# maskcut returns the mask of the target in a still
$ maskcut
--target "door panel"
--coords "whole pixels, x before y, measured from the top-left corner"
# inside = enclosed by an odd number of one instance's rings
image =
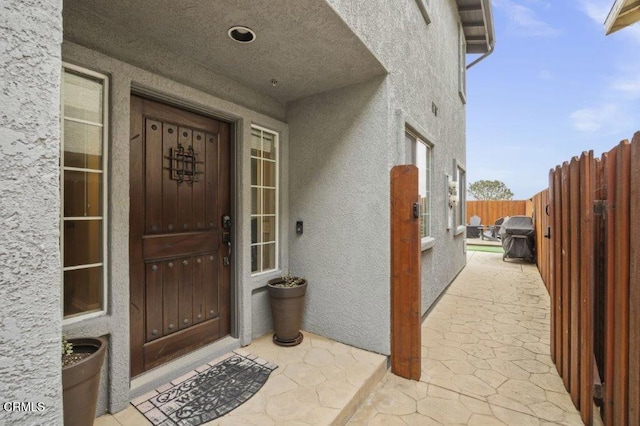
[[[177,331],[179,318],[178,313],[178,285],[179,281],[178,274],[178,270],[175,260],[171,260],[163,262],[163,301],[162,305],[163,313],[163,335],[167,335]]]
[[[147,370],[229,334],[229,288],[230,266],[224,264],[222,257],[227,255],[227,245],[222,243],[221,216],[230,214],[229,124],[132,95],[131,101],[130,220],[131,374],[135,376]]]
[[[178,185],[165,185],[162,192],[163,196],[162,209],[162,228],[164,232],[173,232],[177,230],[177,225],[178,221],[177,216],[177,201]],[[170,124],[163,124],[163,152],[169,152],[171,148],[177,147],[177,126]],[[168,182],[169,172],[166,170],[162,178],[164,183]]]
[[[145,264],[145,273],[146,281],[145,285],[146,293],[146,335],[147,341],[154,340],[162,336],[162,305],[155,302],[162,299],[162,289],[163,285],[162,274],[162,268],[155,264]]]
[[[162,195],[163,189],[167,185],[163,185],[163,166],[162,135],[160,130],[162,123],[158,121],[146,119],[145,122],[145,156],[144,160],[145,174],[145,210],[144,214],[145,222],[145,234],[161,233],[162,215],[162,210],[158,208],[158,198]],[[175,187],[175,185],[169,185],[168,186]]]
[[[194,258],[193,269],[193,275],[192,302],[193,310],[192,323],[195,324],[202,322],[205,318],[203,291],[204,279],[203,271],[204,265],[202,264],[203,260],[203,256],[198,256]]]
[[[203,290],[204,294],[206,319],[218,317],[219,313],[218,307],[219,293],[215,291],[215,289],[209,286],[204,286]],[[217,257],[212,253],[205,255],[204,274],[204,283],[213,280],[218,276],[217,269]]]

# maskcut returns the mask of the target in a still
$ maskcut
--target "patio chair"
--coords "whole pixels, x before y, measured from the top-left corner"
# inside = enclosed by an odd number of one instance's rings
[[[501,238],[500,233],[501,226],[506,218],[502,217],[498,219],[497,219],[494,224],[494,230],[495,236],[498,240],[499,239]]]
[[[482,227],[483,232],[482,232],[481,236],[483,240],[496,241],[500,239],[499,231],[502,224],[505,219],[501,217],[495,221],[494,225]]]
[[[479,238],[481,235],[481,230],[480,226],[481,222],[481,218],[479,216],[475,215],[470,218],[469,225],[466,226],[466,234],[467,238]]]

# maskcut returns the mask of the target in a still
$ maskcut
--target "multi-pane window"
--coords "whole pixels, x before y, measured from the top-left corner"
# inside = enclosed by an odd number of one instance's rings
[[[106,221],[106,144],[107,136],[106,105],[107,81],[106,76],[80,69],[66,64],[63,71],[62,91],[61,186],[62,209],[61,216],[61,238],[63,269],[63,311],[65,319],[84,314],[105,311]]]
[[[466,222],[465,214],[466,200],[466,173],[464,169],[459,165],[457,165],[456,172],[456,179],[458,183],[458,202],[456,206],[455,217],[455,223],[456,227],[464,225]]]
[[[278,247],[278,135],[272,131],[253,125],[251,140],[251,267],[254,274],[277,269]]]
[[[416,165],[419,171],[419,179],[418,183],[420,210],[420,238],[431,237],[431,224],[432,208],[431,204],[432,194],[432,146],[427,142],[410,132],[405,132],[406,143],[406,147],[410,155],[410,162]]]

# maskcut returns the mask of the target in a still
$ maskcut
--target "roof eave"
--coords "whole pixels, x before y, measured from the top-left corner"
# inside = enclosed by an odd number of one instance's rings
[[[628,26],[640,20],[640,0],[616,0],[613,5],[604,23],[606,36]]]
[[[492,51],[495,43],[495,38],[493,17],[492,13],[491,0],[456,0],[461,24],[464,32],[467,46],[467,53],[474,54],[484,54]]]

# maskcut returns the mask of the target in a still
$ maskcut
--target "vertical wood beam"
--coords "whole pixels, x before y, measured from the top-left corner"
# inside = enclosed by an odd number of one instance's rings
[[[391,368],[393,373],[408,379],[419,380],[421,372],[421,335],[420,324],[421,320],[420,263],[420,240],[419,219],[414,216],[414,204],[418,202],[418,168],[412,165],[394,166],[391,171],[391,333]]]

